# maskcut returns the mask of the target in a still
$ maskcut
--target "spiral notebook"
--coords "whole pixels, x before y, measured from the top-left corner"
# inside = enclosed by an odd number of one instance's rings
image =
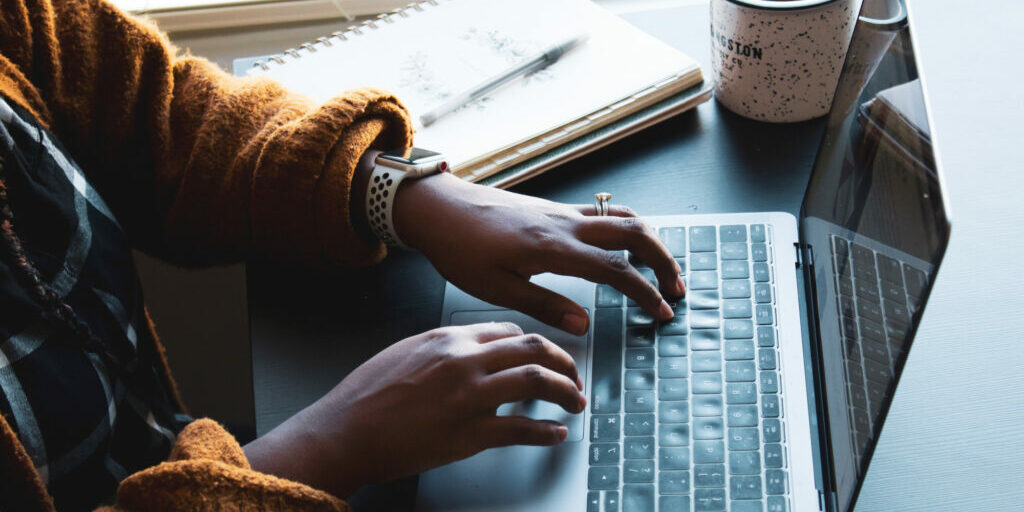
[[[456,174],[467,179],[505,186],[706,100],[709,95],[697,62],[587,0],[433,0],[417,3],[255,63],[244,74],[274,78],[290,88],[322,102],[348,89],[369,86],[391,90],[406,104],[415,120],[416,145],[445,152]],[[561,41],[584,33],[588,40],[550,66],[515,81],[423,128],[418,117],[455,95]]]

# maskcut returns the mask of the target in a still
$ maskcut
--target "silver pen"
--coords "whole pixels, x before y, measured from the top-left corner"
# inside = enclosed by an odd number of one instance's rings
[[[451,98],[439,106],[420,116],[420,121],[425,128],[443,116],[491,92],[505,84],[519,77],[544,68],[556,62],[565,54],[585,41],[587,37],[584,35],[580,35],[553,46],[533,57],[528,59],[509,70],[486,80],[468,91]]]

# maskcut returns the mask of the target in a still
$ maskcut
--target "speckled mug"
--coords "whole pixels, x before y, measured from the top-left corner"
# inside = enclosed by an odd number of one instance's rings
[[[712,62],[716,97],[724,106],[745,117],[770,122],[793,122],[811,119],[826,114],[829,110],[860,6],[861,0],[711,0]]]

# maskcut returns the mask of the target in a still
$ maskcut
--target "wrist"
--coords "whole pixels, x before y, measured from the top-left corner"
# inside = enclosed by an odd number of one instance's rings
[[[423,242],[429,234],[430,228],[441,225],[442,218],[435,206],[439,205],[443,198],[450,194],[452,189],[464,183],[461,179],[449,173],[441,173],[419,179],[403,181],[396,194],[393,209],[393,219],[395,230],[399,237],[406,245],[422,251]]]

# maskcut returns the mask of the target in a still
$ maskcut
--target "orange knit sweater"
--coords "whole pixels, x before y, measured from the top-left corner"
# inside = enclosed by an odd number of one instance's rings
[[[394,97],[376,90],[352,91],[319,106],[269,81],[233,78],[203,59],[179,54],[156,29],[128,17],[102,0],[0,0],[0,94],[27,109],[59,138],[109,204],[135,247],[180,265],[201,266],[249,258],[287,259],[312,264],[362,265],[383,257],[381,244],[369,245],[354,232],[348,210],[352,174],[359,157],[370,147],[391,148],[411,146],[412,128],[405,108]],[[236,441],[213,421],[200,419],[182,431],[168,462],[130,476],[119,485],[117,510],[348,510],[344,501],[307,486],[252,471]],[[53,510],[53,503],[12,428],[0,416],[0,510]]]

